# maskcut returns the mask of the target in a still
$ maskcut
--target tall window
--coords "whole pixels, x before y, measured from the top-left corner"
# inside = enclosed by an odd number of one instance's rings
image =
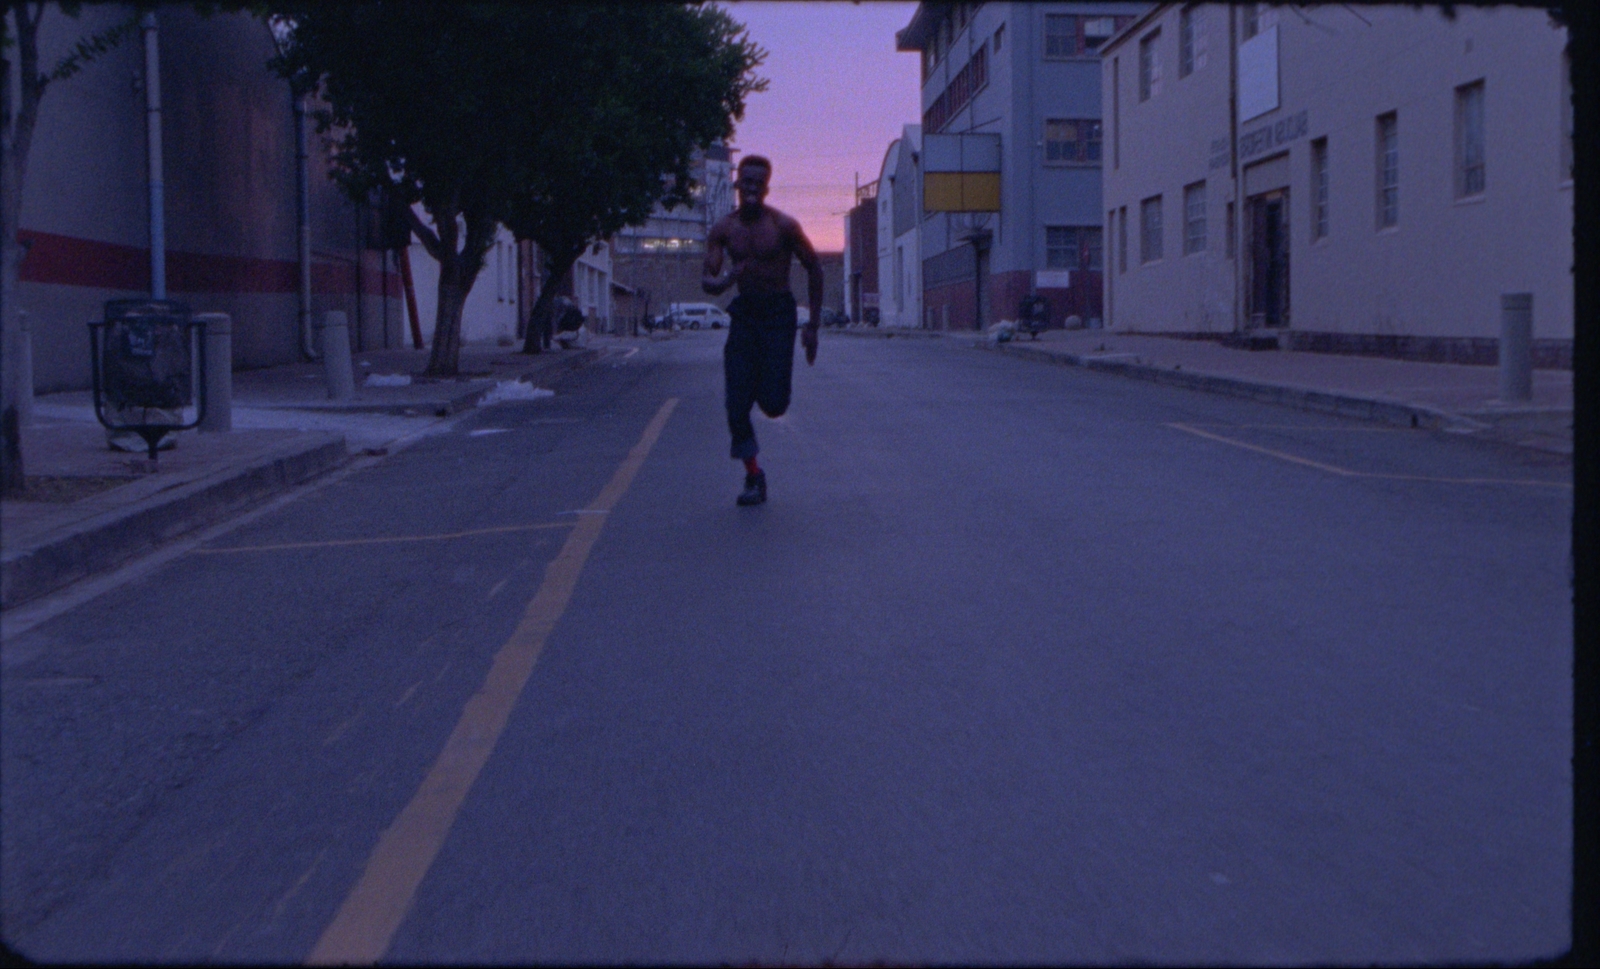
[[[1113,135],[1113,167],[1117,169],[1120,165],[1120,62],[1119,57],[1113,57],[1112,70],[1112,113]]]
[[[1195,5],[1183,9],[1180,14],[1180,52],[1179,77],[1184,77],[1196,70],[1205,66],[1207,59],[1207,40],[1205,30],[1204,8]]]
[[[1207,226],[1206,213],[1206,186],[1204,180],[1184,187],[1184,253],[1189,254],[1203,252],[1206,247]]]
[[[1317,138],[1311,142],[1312,228],[1312,239],[1319,239],[1328,235],[1329,227],[1329,199],[1327,149],[1327,138]]]
[[[1257,3],[1246,3],[1241,6],[1242,15],[1241,19],[1242,37],[1247,40],[1255,36],[1260,31],[1261,27]]]
[[[1046,227],[1046,267],[1050,269],[1067,269],[1097,271],[1102,271],[1102,230],[1097,226],[1075,227]]]
[[[1163,258],[1162,217],[1162,197],[1158,195],[1142,201],[1140,209],[1141,223],[1140,253],[1141,263],[1149,263]]]
[[[1376,118],[1376,204],[1378,228],[1393,227],[1398,223],[1398,146],[1397,113],[1391,112]]]
[[[1139,48],[1140,64],[1139,87],[1139,98],[1142,103],[1160,92],[1160,65],[1157,44],[1160,34],[1160,30],[1155,30],[1141,39]]]
[[[1001,50],[1003,45],[1005,30],[1005,24],[1003,23],[996,28],[993,37],[993,50],[998,54]]]
[[[1079,37],[1079,18],[1075,15],[1046,14],[1045,19],[1045,56],[1049,58],[1072,57],[1080,54]]]
[[[1101,160],[1102,138],[1101,121],[1089,119],[1073,120],[1049,120],[1045,122],[1045,162],[1070,162],[1097,163]]]
[[[1236,238],[1235,213],[1234,201],[1226,203],[1225,216],[1227,223],[1225,230],[1225,256],[1230,260],[1235,257]]]
[[[1484,82],[1479,81],[1456,88],[1455,147],[1455,190],[1458,198],[1480,195],[1485,189]]]
[[[1126,206],[1121,206],[1118,211],[1118,272],[1126,272],[1128,264],[1128,211]]]

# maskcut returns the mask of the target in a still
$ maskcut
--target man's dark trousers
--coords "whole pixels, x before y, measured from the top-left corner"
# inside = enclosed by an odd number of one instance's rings
[[[731,455],[737,459],[754,458],[759,450],[750,416],[751,405],[756,403],[769,418],[785,414],[790,401],[797,318],[796,301],[791,293],[739,295],[729,307],[730,329],[724,349],[725,401],[732,440]]]

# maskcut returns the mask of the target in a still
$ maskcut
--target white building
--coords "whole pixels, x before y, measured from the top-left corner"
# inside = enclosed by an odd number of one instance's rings
[[[923,325],[919,227],[921,223],[920,125],[906,125],[900,138],[891,143],[886,153],[878,181],[877,246],[880,326],[919,327]]]
[[[519,344],[518,320],[531,309],[539,292],[518,291],[517,245],[510,232],[501,225],[486,256],[484,266],[469,293],[462,311],[461,336],[463,345]],[[609,332],[612,326],[613,307],[611,247],[605,242],[591,244],[573,266],[570,296],[585,316],[592,331]],[[409,251],[421,332],[430,346],[436,322],[439,265],[420,242],[413,239]],[[426,223],[430,219],[418,207],[418,214]],[[535,265],[540,265],[536,248],[532,256]]]
[[[1496,359],[1502,293],[1533,293],[1536,365],[1570,365],[1573,332],[1571,120],[1565,31],[1540,10],[1460,7],[1452,20],[1437,9],[1388,6],[1282,8],[1168,3],[1149,12],[1102,46],[1107,141],[1103,208],[1108,254],[1104,296],[1109,327],[1122,331],[1212,333],[1267,329],[1289,347],[1486,363]],[[1230,102],[1230,80],[1237,78],[1237,109]]]

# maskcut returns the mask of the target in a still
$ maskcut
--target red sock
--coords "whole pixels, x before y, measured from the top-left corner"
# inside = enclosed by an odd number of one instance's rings
[[[750,475],[755,475],[762,472],[758,465],[755,456],[743,459],[746,472]]]

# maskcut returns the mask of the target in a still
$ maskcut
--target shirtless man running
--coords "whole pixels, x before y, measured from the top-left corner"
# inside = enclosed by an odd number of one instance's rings
[[[789,287],[791,257],[798,258],[808,275],[809,319],[801,335],[808,365],[815,362],[822,305],[823,273],[815,251],[796,219],[765,205],[772,166],[763,156],[749,155],[739,162],[735,186],[739,203],[735,211],[716,222],[708,236],[702,283],[705,292],[718,296],[736,283],[740,292],[729,307],[731,322],[724,350],[725,402],[732,441],[731,456],[745,463],[745,488],[737,499],[738,506],[757,505],[766,501],[766,476],[755,460],[759,450],[750,416],[753,402],[770,418],[784,415],[790,402],[797,306]],[[723,272],[724,253],[732,264]]]

